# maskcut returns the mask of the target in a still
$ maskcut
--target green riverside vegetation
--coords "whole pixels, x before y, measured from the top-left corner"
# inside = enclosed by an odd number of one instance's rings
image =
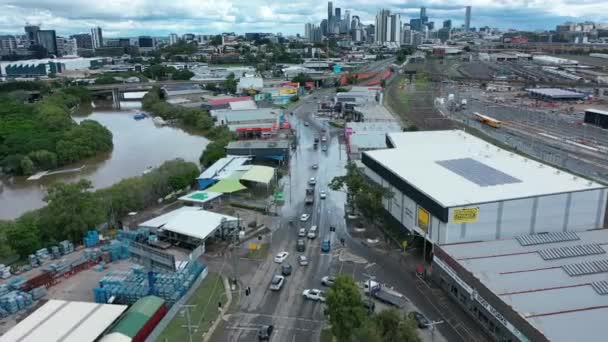
[[[66,239],[80,243],[86,231],[104,225],[113,227],[129,212],[142,210],[157,203],[159,199],[191,185],[199,173],[198,165],[179,159],[166,162],[159,167],[142,176],[127,178],[109,187],[93,191],[91,183],[87,180],[81,180],[76,183],[56,183],[48,187],[44,200],[48,204],[43,208],[26,213],[13,221],[0,221],[0,257],[4,258],[15,253],[24,258],[37,249],[49,246]]]
[[[171,104],[165,101],[163,91],[158,87],[154,87],[143,97],[143,109],[168,121],[176,121],[185,126],[199,131],[205,136],[212,141],[207,145],[200,158],[200,162],[205,166],[211,165],[221,158],[226,156],[225,147],[230,141],[234,140],[236,136],[225,127],[214,127],[214,121],[207,111],[196,108],[187,108]]]
[[[42,87],[38,89],[24,81],[21,90],[15,89],[19,85],[3,85],[3,88],[14,92],[0,93],[0,168],[5,174],[29,175],[42,170],[47,170],[73,163],[98,154],[111,151],[113,147],[112,134],[109,130],[94,120],[85,120],[78,124],[71,118],[70,110],[83,102],[91,102],[89,91],[81,87],[70,87],[53,90],[52,94],[44,96],[42,100],[34,104],[25,103],[20,96],[15,96],[15,92],[27,90],[39,90],[43,93],[49,90]]]

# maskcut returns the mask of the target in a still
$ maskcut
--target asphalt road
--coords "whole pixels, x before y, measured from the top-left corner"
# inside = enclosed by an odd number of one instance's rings
[[[408,310],[419,310],[433,320],[446,319],[447,323],[438,325],[434,341],[482,341],[483,339],[472,338],[464,332],[471,322],[461,322],[459,315],[449,315],[448,310],[438,303],[433,304],[434,296],[421,292],[420,283],[412,275],[415,264],[404,264],[400,252],[393,250],[381,250],[366,245],[350,235],[344,213],[345,193],[330,191],[327,186],[333,177],[344,174],[346,161],[345,147],[342,143],[340,130],[330,128],[326,119],[314,115],[318,101],[332,96],[333,90],[325,89],[302,99],[302,104],[293,110],[295,115],[290,118],[299,138],[299,144],[290,161],[291,177],[285,177],[285,203],[279,214],[278,224],[272,228],[271,236],[264,238],[270,242],[270,253],[264,261],[257,261],[240,258],[238,264],[239,282],[243,288],[250,287],[252,292],[249,296],[240,295],[237,308],[226,315],[210,341],[255,341],[258,328],[262,325],[272,324],[275,328],[270,341],[304,342],[319,341],[321,331],[326,325],[322,304],[303,299],[302,293],[303,289],[314,288],[328,290],[321,285],[321,278],[326,275],[344,274],[351,275],[358,281],[365,280],[368,274],[375,276],[377,281],[391,285],[409,298]],[[281,291],[275,292],[268,290],[272,275],[280,273],[280,266],[272,260],[279,251],[286,251],[291,253],[285,262],[293,266],[293,273],[288,277]],[[308,240],[305,253],[296,252],[297,233],[300,227],[308,228],[317,224],[319,231],[317,239]],[[310,177],[316,177],[315,200],[314,205],[304,205],[304,195]],[[323,129],[327,130],[328,151],[313,148],[314,137],[322,134]],[[320,253],[320,242],[329,236],[332,241],[332,253]],[[297,256],[301,254],[307,255],[311,263],[307,266],[298,266]],[[432,341],[430,331],[420,331],[423,341]],[[312,215],[307,222],[300,222],[299,217],[303,212]],[[317,196],[320,189],[327,190],[327,198],[322,200]],[[336,232],[329,234],[330,225],[336,226]],[[346,240],[345,248],[340,245],[340,237]],[[318,171],[310,167],[315,163],[319,165]]]

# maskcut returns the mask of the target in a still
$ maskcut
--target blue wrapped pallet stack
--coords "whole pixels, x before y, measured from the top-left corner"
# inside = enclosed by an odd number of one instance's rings
[[[175,272],[159,273],[154,273],[154,280],[155,284],[153,293],[150,293],[149,288],[147,271],[142,266],[135,266],[129,271],[118,272],[114,271],[109,273],[100,281],[99,286],[94,289],[94,293],[95,301],[99,303],[105,303],[110,297],[115,296],[120,302],[131,304],[144,296],[151,294],[158,296],[166,300],[168,305],[172,305],[184,295],[192,285],[194,281],[206,267],[197,261],[193,262],[189,262],[187,266]]]
[[[116,237],[120,240],[127,240],[136,241],[139,239],[147,240],[149,235],[150,235],[150,232],[148,228],[139,228],[135,230],[122,230],[118,231],[118,236]]]
[[[84,238],[84,243],[85,247],[90,248],[96,246],[99,242],[99,235],[97,231],[95,230],[89,230]]]

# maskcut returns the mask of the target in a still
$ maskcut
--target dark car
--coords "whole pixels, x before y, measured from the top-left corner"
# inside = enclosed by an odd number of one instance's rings
[[[281,271],[282,275],[287,276],[291,275],[293,267],[289,264],[285,264],[281,266]]]
[[[429,319],[421,313],[416,311],[413,311],[409,313],[409,317],[415,320],[419,329],[426,329],[430,323],[431,323]]]
[[[273,325],[263,325],[265,326],[261,326],[258,331],[258,337],[259,341],[265,341],[269,340],[274,328]]]
[[[305,240],[303,239],[298,239],[297,241],[296,250],[299,252],[304,252],[305,250]]]

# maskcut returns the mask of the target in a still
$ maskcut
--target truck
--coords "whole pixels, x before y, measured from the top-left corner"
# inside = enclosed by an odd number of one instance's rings
[[[408,302],[407,298],[403,295],[389,288],[384,285],[379,283],[372,280],[369,280],[362,283],[365,292],[369,297],[370,293],[372,297],[386,304],[394,306],[400,308],[404,308]]]
[[[306,189],[305,203],[308,204],[313,204],[314,202],[314,196],[315,198],[314,192],[314,188],[310,188],[310,187]]]

